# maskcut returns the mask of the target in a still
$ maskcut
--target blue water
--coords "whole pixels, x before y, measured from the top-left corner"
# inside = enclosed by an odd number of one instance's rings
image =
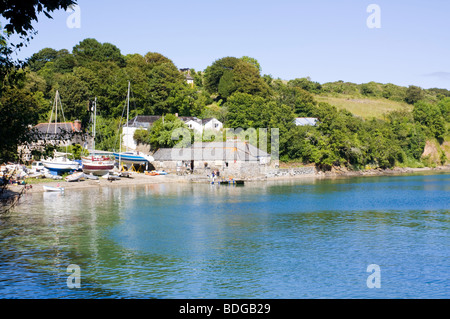
[[[294,298],[450,298],[450,174],[419,175],[274,182],[248,183],[243,187],[196,184],[168,184],[69,191],[64,194],[28,194],[12,216],[0,222],[0,297],[6,298]],[[81,270],[81,289],[67,288],[67,267],[71,264],[79,265]],[[372,264],[380,265],[380,288],[367,288],[367,267]]]

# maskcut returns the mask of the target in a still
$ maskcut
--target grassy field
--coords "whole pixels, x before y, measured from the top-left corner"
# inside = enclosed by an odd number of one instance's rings
[[[393,101],[385,99],[356,98],[351,96],[334,97],[321,95],[316,95],[315,98],[318,102],[325,102],[335,106],[339,109],[345,109],[357,116],[359,116],[365,119],[373,117],[383,119],[385,114],[391,111],[396,110],[400,110],[406,108],[412,111],[412,107],[406,103]]]

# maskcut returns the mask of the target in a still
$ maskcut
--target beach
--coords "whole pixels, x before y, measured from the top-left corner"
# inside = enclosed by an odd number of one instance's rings
[[[44,192],[44,186],[63,187],[65,191],[72,190],[92,188],[110,187],[133,186],[151,184],[174,183],[210,183],[211,179],[207,175],[194,174],[181,176],[174,174],[150,176],[140,173],[131,173],[129,178],[125,177],[118,180],[110,181],[101,177],[97,180],[86,179],[78,182],[67,182],[63,180],[55,181],[32,183],[27,184],[32,187],[26,190],[27,193],[39,193]],[[361,171],[341,170],[334,170],[327,172],[319,172],[315,174],[309,174],[293,176],[289,176],[265,177],[263,176],[245,179],[246,182],[262,182],[267,181],[308,179],[315,178],[319,179],[330,178],[340,178],[362,176],[382,176],[424,173],[450,172],[450,165],[433,168],[405,168],[383,169],[377,169]],[[11,185],[8,190],[18,193],[21,192],[24,186]]]

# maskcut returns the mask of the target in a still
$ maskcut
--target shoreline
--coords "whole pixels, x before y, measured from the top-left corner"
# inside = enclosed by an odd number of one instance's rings
[[[47,183],[27,184],[33,186],[24,193],[45,193],[43,186],[64,187],[65,191],[69,190],[90,189],[104,187],[115,187],[136,186],[152,184],[177,183],[178,184],[204,183],[210,183],[210,179],[205,176],[197,175],[180,176],[173,174],[158,176],[149,176],[137,173],[132,173],[130,178],[123,178],[112,182],[102,178],[98,180],[86,180],[79,182],[53,181]],[[357,177],[384,176],[395,176],[412,174],[424,172],[427,173],[450,172],[450,165],[433,168],[405,168],[383,169],[378,169],[363,171],[335,170],[328,172],[319,172],[315,174],[310,174],[291,176],[265,177],[257,177],[244,180],[250,183],[273,181],[285,181],[313,179],[327,179]],[[19,193],[21,192],[24,186],[14,186],[9,187],[9,191]]]

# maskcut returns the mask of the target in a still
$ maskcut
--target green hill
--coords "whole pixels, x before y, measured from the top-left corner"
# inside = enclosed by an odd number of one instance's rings
[[[385,114],[391,111],[405,109],[412,110],[412,106],[404,102],[399,102],[390,100],[383,98],[369,98],[350,96],[349,95],[335,96],[315,95],[315,99],[319,102],[325,102],[335,106],[339,109],[345,109],[357,116],[359,116],[365,119],[373,117],[383,119]]]

